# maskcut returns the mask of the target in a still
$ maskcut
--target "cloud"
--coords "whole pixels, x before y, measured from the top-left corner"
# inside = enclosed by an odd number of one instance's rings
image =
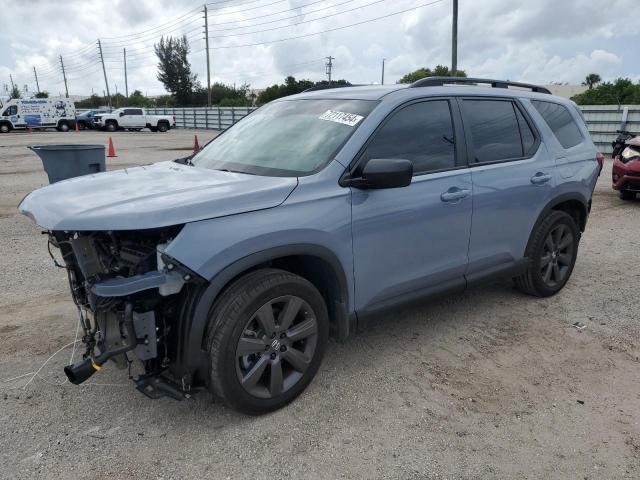
[[[229,46],[272,41],[284,37],[306,35],[367,20],[425,3],[425,0],[388,0],[370,5],[374,0],[230,0],[210,7],[210,36],[249,32],[279,26],[279,30],[211,40],[211,80],[229,83],[249,82],[257,88],[281,81],[287,74],[317,80],[325,78],[324,56],[335,56],[334,78],[344,78],[356,83],[379,82],[382,57],[386,59],[386,82],[394,82],[407,72],[423,66],[449,65],[451,54],[451,5],[450,0],[399,15],[353,27],[284,42],[268,43],[252,47],[223,48]],[[172,35],[186,33],[191,43],[190,62],[201,83],[206,83],[206,66],[202,28],[201,3],[166,0],[95,0],[38,1],[4,0],[2,17],[10,19],[0,30],[0,42],[9,47],[0,49],[0,88],[11,72],[17,84],[29,84],[34,91],[33,65],[37,66],[41,87],[56,93],[64,90],[58,57],[62,54],[68,74],[70,93],[85,94],[103,91],[104,81],[95,40],[101,37],[111,91],[124,91],[123,48],[127,48],[129,90],[139,89],[150,94],[162,94],[164,90],[156,78],[156,59],[152,47],[161,34]],[[607,80],[621,75],[640,79],[640,68],[634,60],[640,55],[639,33],[621,33],[620,22],[635,10],[635,0],[597,0],[586,2],[579,0],[513,0],[460,1],[459,48],[458,65],[472,75],[547,83],[552,81],[579,83],[587,73],[596,72]],[[311,21],[337,12],[330,18]]]

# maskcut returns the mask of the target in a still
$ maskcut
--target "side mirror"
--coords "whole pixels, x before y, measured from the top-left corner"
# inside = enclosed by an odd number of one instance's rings
[[[363,169],[361,178],[353,179],[349,182],[351,186],[362,189],[377,189],[405,187],[411,184],[413,173],[413,164],[410,160],[402,159],[371,159],[366,164]]]
[[[121,117],[125,115],[125,113],[124,112],[120,112],[119,115],[119,117]]]

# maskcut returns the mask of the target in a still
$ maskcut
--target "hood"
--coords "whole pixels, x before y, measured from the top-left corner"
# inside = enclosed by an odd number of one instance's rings
[[[152,165],[118,170],[74,178],[49,185],[34,191],[21,202],[18,208],[21,213],[30,217],[40,226],[48,230],[86,231],[91,230],[135,230],[162,227],[274,207],[282,203],[297,185],[297,178],[281,177],[268,177],[212,170],[168,162],[162,162]]]

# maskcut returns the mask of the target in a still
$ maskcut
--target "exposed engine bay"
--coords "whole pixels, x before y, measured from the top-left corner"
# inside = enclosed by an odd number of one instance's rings
[[[58,231],[49,232],[49,251],[57,266],[66,269],[73,299],[77,307],[85,350],[82,361],[64,368],[71,383],[80,384],[100,369],[110,359],[120,368],[129,368],[130,378],[132,363],[137,359],[142,365],[145,373],[135,379],[139,390],[152,397],[168,395],[178,398],[184,396],[183,388],[173,388],[168,381],[159,381],[160,375],[168,368],[175,353],[175,341],[182,297],[186,284],[202,281],[194,273],[165,255],[164,249],[183,227],[176,226],[167,228],[133,231],[66,232]],[[56,262],[51,246],[59,248],[65,265]]]

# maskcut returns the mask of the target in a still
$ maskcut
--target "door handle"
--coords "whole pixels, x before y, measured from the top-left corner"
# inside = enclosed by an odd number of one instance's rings
[[[456,202],[468,196],[472,191],[465,189],[460,189],[457,187],[452,187],[447,191],[442,193],[440,197],[443,202]]]
[[[542,172],[537,172],[530,180],[532,184],[537,185],[545,184],[546,183],[552,179],[552,175],[546,174]]]

